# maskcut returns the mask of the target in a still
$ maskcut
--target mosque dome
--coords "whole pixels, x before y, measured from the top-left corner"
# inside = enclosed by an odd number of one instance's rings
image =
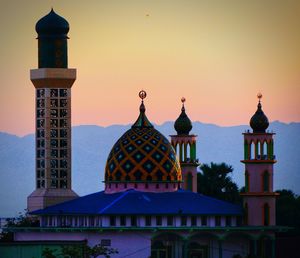
[[[55,13],[53,9],[51,9],[51,11],[45,16],[40,19],[36,24],[36,32],[38,33],[39,37],[41,36],[45,36],[49,37],[53,36],[54,37],[62,37],[66,38],[68,36],[66,36],[69,31],[69,23],[62,17]]]
[[[156,130],[146,117],[143,100],[146,96],[146,91],[141,91],[139,95],[142,100],[140,107],[140,113],[137,120],[128,131],[126,131],[114,145],[108,157],[105,170],[105,183],[116,183],[120,182],[125,183],[154,183],[181,182],[182,179],[180,166],[173,148],[168,140],[160,132]]]
[[[181,113],[177,119],[174,124],[174,127],[178,135],[188,135],[192,128],[192,123],[191,121],[185,112],[184,101],[185,103],[185,98],[183,98],[181,99],[182,103]]]
[[[264,133],[268,127],[269,126],[269,122],[267,117],[264,113],[262,109],[262,106],[260,100],[262,98],[262,94],[259,93],[257,96],[259,98],[259,102],[257,108],[257,110],[250,120],[250,125],[253,130],[254,133]]]

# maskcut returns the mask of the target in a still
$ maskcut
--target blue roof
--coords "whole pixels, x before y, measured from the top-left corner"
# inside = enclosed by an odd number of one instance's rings
[[[174,192],[155,193],[147,192],[142,192],[134,190],[128,190],[128,191],[111,194],[107,194],[103,191],[77,198],[76,199],[48,207],[44,209],[31,212],[34,215],[119,215],[159,215],[170,214],[174,215],[178,214],[189,215],[242,215],[243,211],[242,206],[237,205],[223,201],[210,197],[204,195],[183,190],[179,190]]]

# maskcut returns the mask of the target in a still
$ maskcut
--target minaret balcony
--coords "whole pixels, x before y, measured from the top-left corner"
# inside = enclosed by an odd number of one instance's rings
[[[242,160],[239,162],[245,163],[260,164],[273,164],[277,162],[277,160],[273,159],[265,159],[267,160],[259,159],[245,159],[247,160]]]
[[[199,160],[200,159],[192,159],[188,158],[185,160],[180,162],[181,165],[186,166],[198,166],[200,165]]]

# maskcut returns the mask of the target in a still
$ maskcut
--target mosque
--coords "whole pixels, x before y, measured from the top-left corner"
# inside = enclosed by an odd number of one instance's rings
[[[36,189],[28,196],[28,209],[31,215],[37,217],[41,223],[39,227],[18,228],[14,233],[14,248],[3,249],[1,257],[41,257],[41,251],[44,246],[56,247],[62,245],[81,244],[85,241],[92,246],[99,243],[116,249],[120,252],[111,257],[150,258],[220,258],[245,257],[252,255],[268,258],[275,258],[275,232],[280,229],[275,223],[275,202],[276,194],[273,190],[273,166],[276,161],[273,151],[273,133],[267,131],[269,124],[268,119],[262,110],[260,94],[257,110],[250,120],[251,129],[244,133],[244,156],[242,161],[245,165],[245,191],[242,195],[244,205],[236,205],[201,194],[197,192],[197,168],[199,164],[196,152],[196,135],[191,134],[192,124],[185,111],[185,101],[183,97],[181,112],[174,124],[177,135],[170,135],[170,141],[155,128],[146,116],[146,91],[140,91],[141,102],[137,119],[113,146],[107,160],[105,171],[105,190],[80,197],[72,190],[71,175],[71,88],[76,79],[76,69],[68,68],[67,44],[69,25],[66,20],[52,11],[37,22],[36,27],[38,43],[38,68],[30,71],[31,80],[36,90],[36,174],[35,181]]]

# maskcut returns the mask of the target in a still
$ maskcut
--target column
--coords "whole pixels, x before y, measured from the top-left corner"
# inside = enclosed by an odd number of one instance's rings
[[[255,159],[259,158],[258,157],[258,142],[256,142],[255,145]]]

